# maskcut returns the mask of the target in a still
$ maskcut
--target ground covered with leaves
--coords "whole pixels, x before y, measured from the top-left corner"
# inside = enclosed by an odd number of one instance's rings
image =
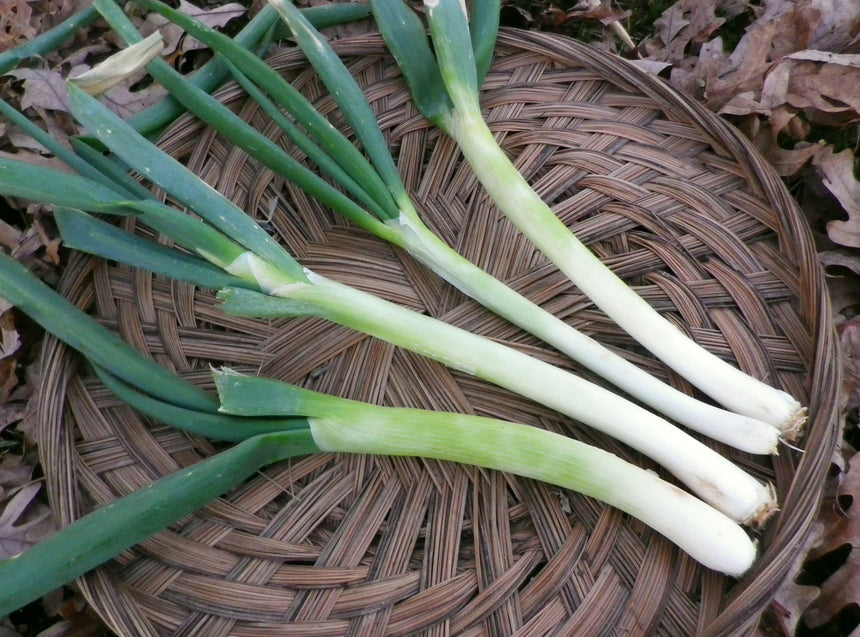
[[[631,59],[732,122],[747,135],[780,174],[806,214],[827,276],[844,365],[845,443],[835,455],[826,498],[799,575],[783,587],[761,624],[760,636],[860,636],[860,501],[860,430],[860,180],[860,0],[634,0],[600,1],[504,0],[504,25],[563,33]],[[16,554],[55,530],[40,482],[35,424],[28,419],[27,404],[40,372],[34,363],[41,332],[0,298],[0,559]],[[0,77],[0,97],[13,103],[60,140],[75,134],[64,98],[63,79],[87,69],[119,48],[117,40],[98,22],[50,56]],[[58,280],[65,257],[48,211],[17,201],[0,201],[0,245],[51,284]],[[110,634],[72,589],[64,589],[0,621],[0,637],[54,637]],[[89,0],[0,0],[0,52],[22,44],[87,5]],[[198,67],[209,55],[200,43],[142,12],[136,20],[144,33],[162,29],[168,59],[183,73]],[[178,6],[214,26],[235,30],[248,18],[247,3],[200,2],[196,5],[180,0]],[[112,90],[108,97],[116,111],[127,117],[163,96],[159,87],[131,81]],[[0,152],[46,165],[55,161],[25,135],[0,118]],[[339,29],[333,36],[371,28],[367,23]]]

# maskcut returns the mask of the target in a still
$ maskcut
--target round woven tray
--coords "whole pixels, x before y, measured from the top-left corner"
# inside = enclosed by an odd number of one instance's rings
[[[483,97],[488,120],[517,165],[568,225],[643,296],[709,349],[798,396],[810,406],[810,419],[801,454],[784,447],[778,458],[759,458],[717,447],[755,475],[775,484],[783,508],[760,535],[761,559],[740,582],[702,568],[648,527],[599,502],[534,481],[442,462],[352,455],[317,455],[269,467],[233,491],[81,580],[84,592],[109,625],[123,636],[511,635],[746,635],[752,632],[780,583],[791,573],[816,512],[824,476],[837,435],[837,359],[822,278],[805,224],[779,179],[729,126],[629,64],[558,36],[504,30]],[[353,331],[312,318],[257,322],[224,316],[210,292],[75,254],[62,281],[62,292],[155,359],[209,388],[209,364],[223,364],[344,396],[382,404],[465,411],[546,427],[600,446],[651,469],[656,467],[614,441],[499,389]],[[452,144],[419,117],[379,39],[369,36],[336,43],[373,103],[419,209],[429,225],[463,254],[567,321],[687,392],[691,388],[644,353],[586,300],[497,213]],[[575,370],[568,360],[476,305],[405,255],[319,206],[190,118],[184,118],[161,141],[162,146],[259,219],[306,265],[316,271]],[[62,523],[216,451],[217,444],[152,422],[119,403],[60,343],[47,342],[39,407],[45,463],[53,505]],[[270,60],[327,113],[337,110],[298,53],[285,52]],[[219,97],[256,126],[277,135],[241,91],[227,87]]]

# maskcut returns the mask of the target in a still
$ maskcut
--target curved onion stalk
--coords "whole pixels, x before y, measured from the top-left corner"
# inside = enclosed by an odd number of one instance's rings
[[[100,212],[137,210],[142,220],[198,255],[182,260],[183,268],[204,260],[222,269],[245,287],[228,286],[221,291],[224,311],[245,316],[275,316],[316,315],[383,339],[499,385],[608,433],[656,460],[701,497],[739,522],[762,522],[774,509],[773,492],[741,469],[658,416],[606,390],[544,362],[445,323],[327,279],[303,268],[246,214],[172,158],[160,151],[89,95],[71,85],[70,104],[74,115],[109,149],[202,218],[197,219],[156,201],[107,201],[94,194],[92,204],[78,200],[79,207]],[[124,250],[120,239],[125,234],[115,230],[108,245],[105,223],[85,214],[63,209],[57,217],[64,237],[71,247],[111,257],[167,276],[182,277],[185,271],[157,249],[147,251],[140,246],[148,241],[138,238]],[[51,203],[61,202],[67,183],[78,182],[72,192],[86,193],[85,178],[38,167],[31,182],[41,184],[41,198]],[[0,170],[0,187],[5,193],[16,184],[3,184]],[[195,276],[209,276],[200,268],[194,268]]]
[[[301,415],[308,419],[311,434],[318,448],[328,451],[422,457],[453,461],[530,477],[580,492],[623,510],[651,526],[709,568],[734,575],[745,573],[755,557],[755,547],[743,530],[721,513],[656,476],[607,452],[549,431],[499,420],[469,415],[404,408],[383,407],[318,393],[274,380],[240,375],[228,369],[214,373],[223,412],[239,416],[272,416]]]
[[[650,406],[691,429],[745,451],[759,454],[776,453],[779,431],[765,423],[709,405],[667,385],[523,297],[464,258],[433,234],[419,217],[399,177],[379,128],[356,83],[328,45],[289,3],[273,3],[290,26],[295,37],[318,69],[373,160],[373,167],[298,94],[281,77],[256,58],[241,53],[232,41],[154,0],[141,0],[147,7],[156,9],[231,60],[233,73],[251,95],[313,161],[351,194],[353,200],[326,184],[220,103],[188,85],[170,66],[158,60],[149,65],[150,72],[181,103],[216,130],[277,173],[294,182],[320,200],[378,236],[400,246],[451,283],[499,315],[522,327]],[[95,4],[126,41],[136,43],[141,37],[111,1],[97,0]],[[331,156],[290,122],[253,81],[253,77],[304,125]],[[491,50],[485,47],[483,67],[488,67]]]
[[[796,436],[805,420],[805,411],[795,399],[786,393],[749,376],[696,344],[650,306],[609,269],[575,237],[531,188],[499,146],[483,118],[479,102],[478,79],[465,8],[458,0],[424,0],[434,48],[432,52],[418,21],[401,0],[371,0],[375,17],[410,86],[416,104],[423,114],[455,140],[478,178],[503,213],[601,309],[647,349],[701,390],[731,410],[774,425],[789,439]]]
[[[582,492],[624,510],[658,531],[706,567],[737,577],[745,573],[756,559],[756,545],[736,523],[698,499],[611,454],[556,434],[519,424],[459,414],[379,407],[319,394],[266,379],[253,379],[223,372],[215,376],[226,414],[202,417],[225,419],[238,430],[245,430],[244,421],[297,421],[293,429],[259,434],[194,465],[178,471],[86,515],[21,554],[0,562],[0,617],[7,614],[82,575],[179,520],[235,486],[263,466],[292,457],[321,452],[365,453],[436,458],[516,473]],[[190,411],[185,418],[197,417]],[[295,418],[306,413],[314,416]]]

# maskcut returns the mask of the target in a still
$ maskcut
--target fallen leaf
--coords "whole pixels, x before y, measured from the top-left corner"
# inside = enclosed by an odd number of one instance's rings
[[[33,15],[32,8],[27,0],[0,0],[0,51],[5,50],[24,43],[36,36],[38,32],[31,22]]]
[[[814,558],[851,547],[846,561],[822,583],[820,594],[804,613],[804,622],[813,629],[826,623],[845,607],[860,604],[860,505],[857,501],[860,497],[860,454],[855,454],[849,461],[848,467],[839,487],[839,493],[844,496],[849,496],[853,499],[841,517],[826,534],[822,542],[809,555]]]
[[[38,106],[47,109],[68,112],[69,108],[64,76],[55,70],[45,69],[20,68],[7,72],[12,76],[23,81],[23,93],[20,99],[20,110],[26,110],[34,106]]]
[[[102,101],[114,112],[126,119],[157,102],[168,93],[160,84],[154,84],[146,88],[132,91],[130,87],[132,79],[114,87],[102,96]]]
[[[691,22],[684,17],[685,12],[681,2],[677,3],[666,9],[654,23],[657,30],[657,35],[663,42],[667,44],[673,41],[680,31]]]
[[[611,2],[607,0],[602,1],[598,0],[591,1],[587,0],[585,2],[581,2],[566,14],[566,18],[586,18],[599,20],[602,24],[607,25],[629,18],[632,13],[630,10],[623,10],[613,7]]]
[[[854,175],[854,155],[850,148],[838,153],[833,153],[832,148],[826,147],[814,158],[813,165],[822,173],[823,183],[839,202],[848,216],[848,220],[842,220],[830,221],[827,225],[827,233],[831,240],[839,245],[860,248],[860,184]]]
[[[161,32],[164,42],[164,55],[172,54],[181,55],[191,50],[203,48],[201,43],[188,35],[179,27],[158,14],[150,13],[144,22],[140,30],[143,35],[147,36],[157,30]],[[246,13],[247,9],[239,3],[230,3],[208,10],[199,7],[185,0],[180,0],[178,9],[182,12],[195,18],[206,25],[215,28],[222,27],[235,18],[240,17]]]
[[[5,502],[5,507],[0,515],[0,559],[5,559],[20,554],[31,546],[52,534],[56,529],[49,508],[35,499],[41,487],[41,483],[33,482],[17,490],[9,501]]]
[[[838,332],[840,340],[840,347],[843,359],[843,386],[847,402],[846,409],[852,409],[860,407],[860,317],[856,317],[838,326]],[[856,497],[860,498],[860,491],[853,492]]]

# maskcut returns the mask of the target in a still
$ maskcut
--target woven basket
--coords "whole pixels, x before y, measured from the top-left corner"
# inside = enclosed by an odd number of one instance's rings
[[[627,63],[558,36],[504,30],[483,97],[488,120],[516,164],[563,220],[611,267],[699,342],[750,372],[790,391],[810,405],[810,420],[802,454],[783,447],[778,458],[754,457],[713,445],[756,476],[775,484],[783,510],[760,535],[761,558],[740,582],[708,571],[639,522],[596,501],[539,482],[442,462],[347,455],[316,455],[267,468],[232,492],[80,580],[81,587],[108,624],[122,636],[464,635],[498,637],[536,635],[752,635],[776,589],[795,568],[801,545],[815,517],[824,476],[837,436],[837,359],[823,280],[804,221],[780,181],[742,138],[723,122]],[[600,446],[648,468],[657,468],[609,438],[483,382],[347,329],[309,318],[267,322],[231,318],[218,311],[212,292],[75,254],[62,281],[62,292],[151,357],[209,388],[209,364],[224,364],[352,398],[383,404],[466,411],[549,428]],[[367,36],[336,43],[376,109],[416,204],[429,225],[463,254],[565,320],[680,388],[692,390],[620,332],[498,215],[451,143],[418,116],[379,38]],[[262,221],[307,267],[574,370],[571,362],[470,301],[405,255],[321,207],[190,118],[183,118],[160,144]],[[120,404],[61,344],[47,342],[38,414],[52,502],[62,523],[218,450],[212,442],[164,427]],[[299,54],[286,51],[270,60],[328,114],[337,110]],[[227,87],[219,98],[271,136],[277,135],[240,90]]]

